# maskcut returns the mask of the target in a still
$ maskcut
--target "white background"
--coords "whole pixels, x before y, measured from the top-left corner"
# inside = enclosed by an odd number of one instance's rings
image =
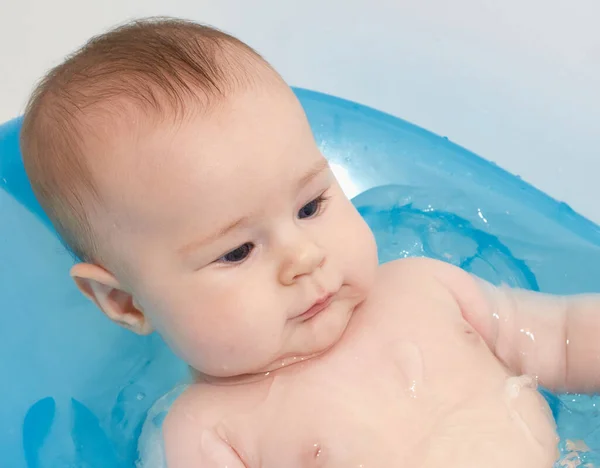
[[[38,77],[91,36],[135,16],[158,15],[182,16],[215,25],[247,41],[267,58],[291,84],[339,95],[384,110],[449,138],[520,176],[599,223],[600,217],[600,1],[594,0],[166,0],[0,0],[0,123],[21,113],[28,95]]]

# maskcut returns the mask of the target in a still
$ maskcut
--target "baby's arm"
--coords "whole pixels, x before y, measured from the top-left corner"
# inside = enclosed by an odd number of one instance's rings
[[[204,411],[202,402],[194,401],[193,391],[191,395],[183,395],[175,404],[167,416],[163,428],[164,442],[168,468],[245,468],[245,465],[237,453],[226,439],[218,434],[213,424],[214,412],[210,410]]]
[[[167,468],[245,468],[244,464],[229,444],[218,436],[214,430],[205,430],[198,436],[197,430],[192,434],[197,437],[194,438],[189,434],[177,440],[172,440],[167,449]]]
[[[600,392],[600,294],[593,294],[566,296],[556,296],[530,291],[505,287],[496,287],[457,268],[445,264],[435,268],[435,275],[452,293],[460,306],[463,316],[480,334],[497,357],[514,372],[537,376],[541,385],[554,391],[585,392]]]

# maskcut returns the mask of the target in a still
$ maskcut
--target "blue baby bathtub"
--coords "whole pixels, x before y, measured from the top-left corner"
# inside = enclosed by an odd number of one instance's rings
[[[137,457],[137,441],[147,410],[157,398],[188,377],[186,367],[168,350],[158,336],[137,337],[112,324],[77,292],[67,273],[73,261],[62,246],[33,195],[24,172],[18,146],[19,118],[0,127],[0,466],[13,468],[78,467],[111,468],[132,466]],[[426,255],[449,261],[491,280],[556,293],[600,291],[600,231],[597,226],[528,184],[447,140],[396,118],[352,102],[306,90],[295,90],[307,113],[317,142],[346,191],[376,233],[382,262],[396,257]],[[557,397],[547,394],[563,437],[583,438],[592,448],[599,447],[595,398],[569,395]]]

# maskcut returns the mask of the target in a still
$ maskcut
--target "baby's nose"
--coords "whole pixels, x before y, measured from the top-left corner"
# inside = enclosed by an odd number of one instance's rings
[[[289,248],[282,262],[280,273],[280,282],[285,285],[291,285],[303,276],[312,274],[317,269],[321,267],[325,261],[325,253],[323,249],[313,242],[307,240],[297,243]]]

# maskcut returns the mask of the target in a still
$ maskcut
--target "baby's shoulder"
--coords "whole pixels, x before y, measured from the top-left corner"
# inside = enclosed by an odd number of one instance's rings
[[[189,466],[186,460],[199,456],[205,450],[213,451],[211,447],[199,447],[206,442],[213,447],[217,442],[223,443],[229,439],[229,435],[221,424],[229,415],[247,411],[251,404],[251,399],[255,392],[247,385],[218,386],[203,384],[192,384],[181,394],[173,404],[164,422],[163,429],[164,443],[167,459],[174,466]]]
[[[421,307],[423,315],[428,310],[432,310],[446,303],[449,307],[454,308],[468,298],[480,295],[480,286],[475,277],[458,267],[448,263],[433,259],[425,258],[407,258],[394,261],[381,265],[376,282],[372,290],[370,304],[384,310],[396,310],[400,308],[404,310],[410,310],[415,307]],[[429,303],[429,308],[424,306]]]
[[[434,259],[422,257],[412,257],[391,261],[380,266],[377,281],[377,285],[387,287],[391,285],[395,285],[396,291],[398,287],[406,286],[412,288],[416,285],[423,285],[429,288],[434,287],[447,287],[447,281],[453,281],[469,274],[458,267],[442,261]]]
[[[238,411],[249,405],[248,401],[253,393],[251,385],[211,385],[203,383],[197,383],[187,387],[175,401],[164,422],[165,438],[169,433],[178,432],[187,426],[198,428],[213,427],[227,415]]]
[[[175,400],[164,423],[164,428],[165,432],[169,432],[188,421],[194,420],[194,425],[197,425],[198,419],[209,423],[212,414],[216,412],[221,405],[218,404],[219,399],[219,394],[212,389],[212,387],[202,384],[194,384],[187,387],[185,391]]]

